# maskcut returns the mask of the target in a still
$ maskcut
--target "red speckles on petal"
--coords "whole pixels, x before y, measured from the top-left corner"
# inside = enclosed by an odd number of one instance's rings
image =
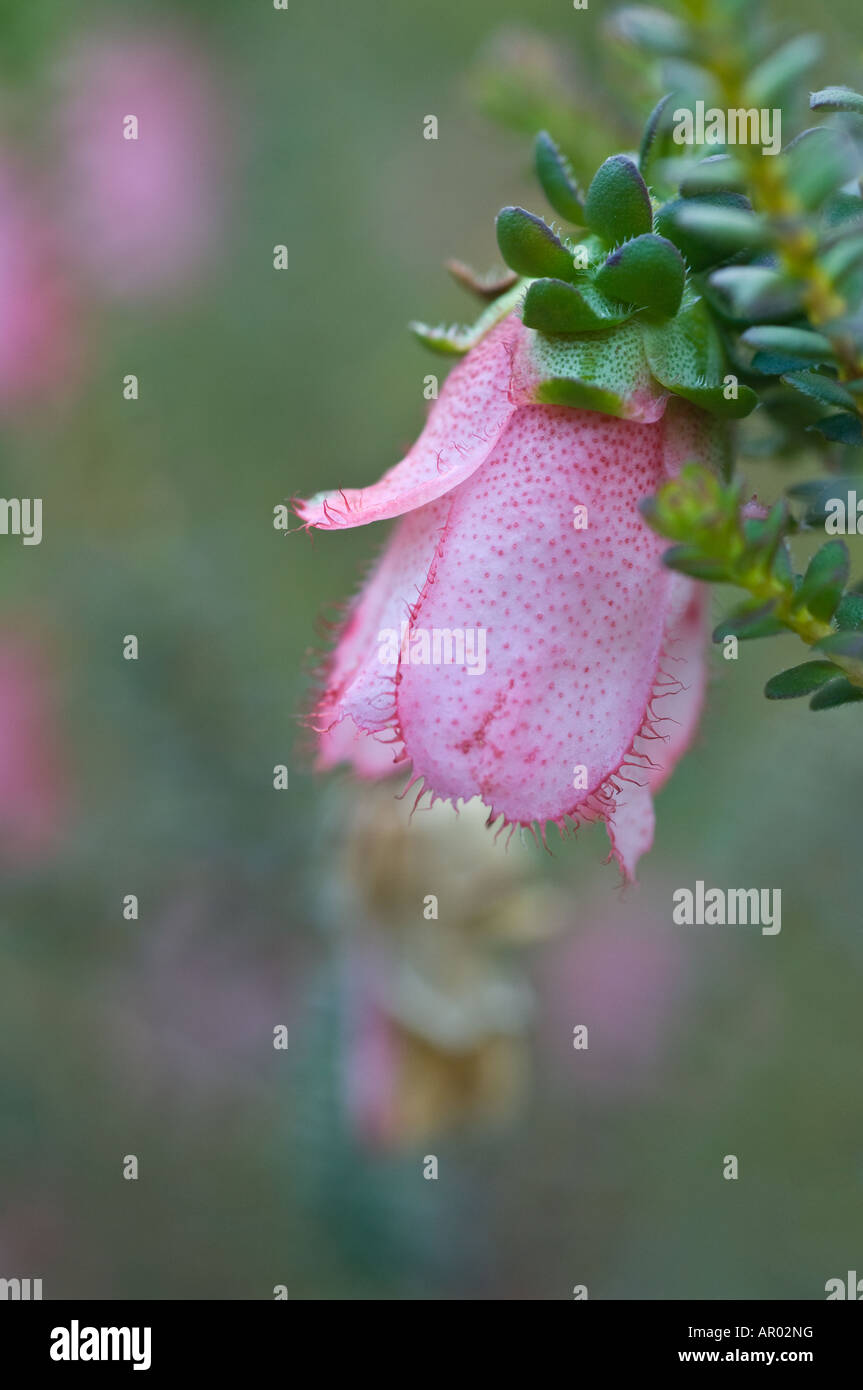
[[[663,544],[643,523],[636,504],[662,480],[663,427],[615,420],[594,412],[535,406],[518,411],[485,467],[455,493],[444,540],[412,624],[423,629],[487,630],[486,669],[482,675],[454,665],[405,665],[400,668],[397,695],[399,726],[415,770],[438,795],[468,799],[476,795],[512,822],[553,821],[579,812],[619,766],[644,722],[655,679],[672,576],[659,563]],[[497,554],[501,582],[510,593],[511,617],[493,633],[491,607],[481,582],[491,553]],[[575,502],[588,506],[589,525],[576,533],[571,523]],[[576,789],[572,770],[580,764],[588,769],[588,787]],[[507,533],[506,522],[517,504],[521,526],[517,534]],[[548,615],[555,617],[556,633],[544,635]]]

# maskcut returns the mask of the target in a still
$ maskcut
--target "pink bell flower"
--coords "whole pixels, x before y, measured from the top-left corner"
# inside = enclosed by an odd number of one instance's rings
[[[614,856],[627,879],[654,838],[653,796],[693,738],[705,688],[705,608],[701,586],[661,565],[665,543],[644,522],[637,507],[688,459],[708,461],[716,430],[708,415],[647,379],[626,394],[626,419],[575,407],[538,404],[529,332],[513,312],[484,337],[450,375],[415,446],[373,486],[326,493],[296,505],[306,527],[331,530],[401,517],[361,593],[351,605],[326,671],[312,722],[322,739],[322,765],[348,760],[363,777],[408,765],[433,799],[480,800],[503,825],[567,829],[596,819],[606,822]]]

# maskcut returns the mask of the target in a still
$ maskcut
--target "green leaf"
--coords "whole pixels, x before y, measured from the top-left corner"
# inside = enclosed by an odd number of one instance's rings
[[[753,347],[767,352],[780,354],[803,363],[818,365],[833,361],[834,350],[829,340],[821,334],[807,329],[776,325],[761,325],[748,328],[742,335],[742,341]]]
[[[594,283],[601,292],[624,303],[634,304],[652,316],[669,317],[676,313],[681,301],[686,277],[685,264],[676,247],[666,238],[648,233],[629,240],[613,251],[596,275]]]
[[[863,444],[863,428],[859,414],[848,412],[842,412],[824,417],[808,426],[806,430],[817,432],[829,441],[854,446]]]
[[[584,212],[587,225],[609,246],[649,232],[652,227],[652,208],[647,187],[636,165],[627,156],[617,155],[606,160],[595,174],[587,193]]]
[[[856,404],[852,395],[835,379],[811,370],[787,373],[781,379],[787,385],[827,406],[841,406],[856,412]]]
[[[730,582],[730,577],[726,562],[718,558],[705,556],[697,546],[679,545],[668,549],[662,558],[666,567],[696,579],[711,582]]]
[[[623,7],[612,14],[608,27],[612,35],[649,54],[660,56],[683,56],[688,53],[691,41],[687,28],[675,17],[662,10],[648,6],[634,5]]]
[[[743,194],[747,186],[745,170],[741,163],[727,154],[718,154],[708,156],[696,162],[683,176],[680,181],[679,190],[682,197],[687,198],[714,193],[722,192]]]
[[[524,300],[523,321],[526,327],[548,334],[559,334],[601,330],[623,321],[628,315],[617,306],[610,304],[588,286],[577,288],[573,285],[556,279],[540,279],[533,282],[528,289]]]
[[[834,615],[834,620],[839,630],[863,630],[863,593],[849,592],[843,596]]]
[[[757,601],[745,603],[728,615],[714,630],[712,637],[713,643],[721,643],[728,635],[734,635],[740,640],[751,640],[784,633],[789,629],[772,616],[776,606],[776,599],[765,604]]]
[[[543,220],[519,207],[505,207],[498,215],[496,223],[497,237],[500,250],[507,264],[520,275],[532,277],[547,276],[565,280],[572,280],[575,274],[571,255]]]
[[[806,608],[816,618],[825,622],[830,620],[840,600],[848,578],[849,568],[849,558],[847,548],[842,540],[834,539],[825,543],[810,560],[803,582],[795,594],[793,605],[795,610]]]
[[[706,203],[692,199],[683,199],[675,215],[676,224],[685,232],[693,234],[700,239],[703,245],[715,248],[715,259],[729,256],[740,249],[758,249],[771,243],[773,236],[771,229],[764,221],[751,212],[735,206],[722,206],[716,203]]]
[[[818,126],[802,132],[783,150],[783,159],[787,167],[787,180],[794,193],[807,210],[815,209],[836,189],[852,175],[853,171],[842,133],[830,126]]]
[[[669,92],[657,102],[646,123],[639,150],[638,161],[638,166],[643,176],[647,171],[650,165],[653,150],[658,133],[661,120],[664,111],[673,94]]]
[[[848,504],[848,496],[859,488],[863,499],[863,475],[840,476],[836,475],[804,482],[788,488],[787,493],[792,499],[806,504],[805,520],[808,525],[823,525],[829,514],[828,507],[831,502],[841,501],[844,509]],[[852,499],[850,506],[852,515],[848,519],[853,525],[856,521],[855,504]]]
[[[848,111],[863,115],[863,96],[849,88],[841,85],[828,87],[810,94],[810,108],[817,111],[828,112]]]
[[[863,690],[855,686],[845,676],[841,676],[820,687],[809,703],[812,710],[828,709],[863,700]]]
[[[548,202],[560,216],[577,225],[581,225],[584,211],[580,193],[570,165],[547,131],[541,131],[536,138],[534,153],[536,172]]]
[[[691,269],[695,271],[705,270],[728,258],[737,249],[722,242],[713,234],[689,225],[685,213],[690,208],[703,209],[709,215],[713,210],[729,208],[751,214],[751,206],[744,196],[730,191],[708,194],[670,200],[657,210],[654,223],[655,231],[671,240],[682,253]],[[711,227],[714,221],[709,217]]]
[[[769,700],[796,698],[808,695],[836,677],[837,669],[831,662],[816,660],[800,664],[775,675],[766,683],[764,693]]]
[[[843,630],[832,633],[815,644],[814,650],[823,652],[831,657],[844,657],[863,662],[863,632],[854,630]]]
[[[801,305],[801,288],[779,272],[764,266],[730,266],[714,271],[709,278],[709,285],[721,308],[733,319],[766,322],[798,316]]]
[[[857,269],[863,259],[863,236],[844,238],[820,257],[820,267],[834,285],[840,284],[848,274]]]
[[[815,35],[801,35],[788,41],[758,65],[747,77],[745,92],[745,106],[768,107],[781,104],[783,96],[818,59],[822,46],[820,41]]]

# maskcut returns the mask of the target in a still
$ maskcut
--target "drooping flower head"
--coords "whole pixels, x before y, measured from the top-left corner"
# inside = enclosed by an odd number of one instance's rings
[[[498,242],[513,273],[471,333],[417,328],[430,346],[468,355],[451,373],[420,437],[404,459],[370,487],[321,494],[297,507],[306,526],[329,530],[400,517],[368,582],[349,610],[315,713],[324,766],[345,758],[364,776],[379,774],[382,744],[436,798],[483,801],[491,822],[524,826],[606,821],[616,859],[628,877],[653,838],[653,796],[692,737],[704,690],[704,610],[695,582],[662,566],[664,543],[644,522],[638,507],[688,460],[719,463],[725,442],[724,417],[749,413],[756,399],[746,387],[729,386],[719,337],[677,245],[675,218],[654,206],[638,165],[624,155],[605,161],[583,201],[553,143],[544,135],[537,144],[543,185],[557,211],[585,229],[581,241],[561,240],[544,222],[519,208],[507,208],[498,217]]]

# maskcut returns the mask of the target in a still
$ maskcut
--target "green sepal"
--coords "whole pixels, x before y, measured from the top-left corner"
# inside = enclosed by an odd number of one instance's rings
[[[757,394],[748,386],[737,384],[737,398],[726,398],[723,377],[723,352],[717,332],[702,301],[696,300],[685,308],[669,323],[657,326],[643,325],[642,332],[646,355],[653,376],[665,388],[714,415],[729,418],[744,418],[759,404]]]
[[[813,696],[810,702],[810,709],[817,710],[834,708],[863,700],[863,690],[854,685],[845,676],[839,676],[821,687]]]
[[[523,319],[525,326],[547,334],[575,333],[600,330],[623,322],[630,315],[587,285],[577,287],[558,279],[538,279],[529,286],[524,300]]]
[[[660,400],[662,394],[650,374],[639,329],[631,321],[606,332],[574,337],[533,333],[526,347],[526,368],[537,381],[531,398],[540,403],[572,405],[581,408],[597,410],[621,418],[638,418],[645,403],[652,398]],[[638,408],[633,408],[632,401],[638,401]]]
[[[534,150],[535,165],[537,176],[549,203],[560,216],[577,225],[581,225],[584,211],[583,203],[570,165],[547,131],[541,131],[536,138]]]
[[[613,392],[593,382],[575,378],[551,378],[540,384],[535,393],[537,403],[565,406],[578,409],[590,410],[619,418],[626,418],[626,409],[624,400]]]
[[[814,660],[789,668],[770,678],[765,685],[764,694],[769,699],[777,700],[795,698],[810,695],[830,680],[835,679],[837,668],[831,662]]]
[[[613,245],[652,231],[652,208],[648,189],[638,169],[631,159],[622,155],[616,155],[606,160],[600,167],[590,185],[585,202],[584,213],[587,226],[608,245]]]
[[[440,325],[432,326],[419,321],[411,321],[408,326],[411,333],[426,347],[440,354],[448,356],[462,356],[467,353],[472,345],[469,329],[465,327]]]
[[[680,305],[686,278],[685,264],[677,248],[666,238],[650,233],[645,233],[625,242],[613,252],[596,274],[594,283],[601,292],[621,302],[633,304],[644,310],[645,314],[659,318],[669,318],[675,314]]]
[[[529,277],[546,276],[572,281],[575,274],[571,255],[548,225],[540,218],[520,207],[506,207],[497,215],[496,226],[498,245],[506,263],[520,275]]]
[[[848,578],[849,568],[849,559],[847,547],[841,540],[835,539],[827,542],[818,550],[809,562],[804,579],[794,595],[793,607],[796,611],[804,607],[817,619],[826,622],[831,619],[842,596]]]

